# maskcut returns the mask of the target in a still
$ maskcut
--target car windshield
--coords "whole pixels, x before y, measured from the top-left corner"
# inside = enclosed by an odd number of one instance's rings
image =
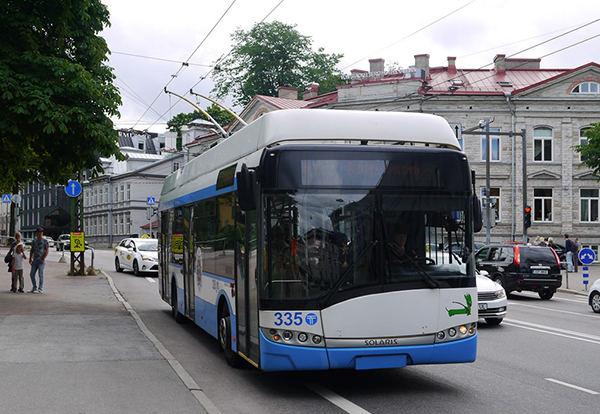
[[[141,251],[158,251],[158,242],[159,241],[155,240],[153,241],[149,241],[143,242],[138,244],[138,250]]]

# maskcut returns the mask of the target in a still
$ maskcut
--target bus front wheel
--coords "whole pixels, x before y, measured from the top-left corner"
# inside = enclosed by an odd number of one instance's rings
[[[231,337],[231,318],[227,309],[222,309],[220,313],[219,320],[219,341],[221,349],[224,353],[226,361],[230,366],[235,367],[239,367],[241,363],[241,359],[237,353],[232,350]]]
[[[172,314],[175,319],[176,323],[183,323],[185,320],[184,316],[178,311],[178,304],[177,291],[176,284],[172,282],[171,291],[171,302]]]

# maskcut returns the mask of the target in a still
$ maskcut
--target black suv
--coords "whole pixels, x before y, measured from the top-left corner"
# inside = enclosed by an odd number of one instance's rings
[[[562,275],[560,269],[560,261],[555,251],[549,247],[510,244],[486,245],[475,253],[477,269],[487,271],[490,278],[503,286],[507,295],[512,291],[520,291],[527,290],[537,292],[541,299],[549,300],[562,284]]]

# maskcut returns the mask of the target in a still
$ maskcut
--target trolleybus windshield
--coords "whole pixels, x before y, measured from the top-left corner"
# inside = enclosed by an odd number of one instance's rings
[[[470,210],[469,181],[461,170],[460,160],[448,164],[453,170],[447,169],[444,164],[431,159],[421,162],[414,156],[404,165],[400,157],[367,161],[362,168],[358,159],[346,160],[333,159],[331,153],[328,161],[293,157],[282,157],[280,171],[286,178],[278,182],[287,186],[293,181],[301,187],[294,190],[274,190],[266,192],[265,265],[262,281],[263,307],[284,306],[287,301],[291,307],[317,309],[357,296],[397,290],[449,288],[474,286],[473,271],[470,260],[472,249]],[[458,243],[465,247],[456,255],[442,250],[445,244]],[[444,185],[448,176],[458,181]],[[294,166],[298,167],[297,174],[288,172]],[[355,168],[362,169],[362,173],[350,173]],[[345,174],[337,174],[339,168]]]

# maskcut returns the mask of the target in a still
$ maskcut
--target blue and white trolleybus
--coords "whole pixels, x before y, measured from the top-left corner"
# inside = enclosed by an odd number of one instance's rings
[[[159,210],[159,275],[161,296],[171,307],[177,321],[188,319],[219,340],[228,363],[234,366],[244,360],[264,371],[390,368],[421,364],[459,363],[475,361],[477,345],[477,296],[473,262],[473,233],[481,229],[481,209],[474,192],[474,175],[448,123],[440,117],[424,114],[305,109],[267,113],[167,177],[161,194]]]

